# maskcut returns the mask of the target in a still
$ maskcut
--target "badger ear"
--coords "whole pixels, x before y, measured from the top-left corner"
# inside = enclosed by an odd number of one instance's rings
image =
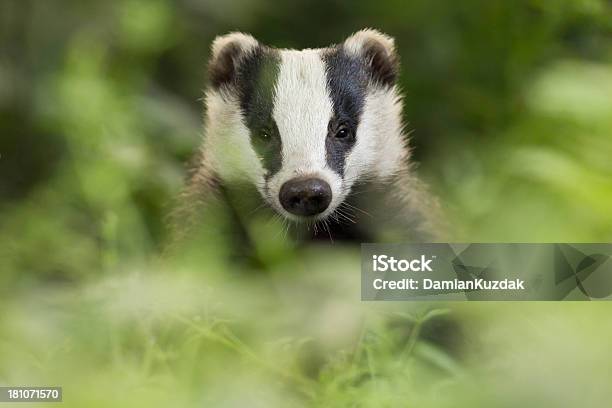
[[[395,50],[394,39],[374,29],[364,29],[355,33],[345,40],[343,45],[346,52],[350,55],[354,55],[364,59],[374,80],[384,85],[390,86],[394,85],[398,75],[399,67],[399,59]]]
[[[217,89],[224,85],[231,84],[235,79],[240,65],[248,55],[256,50],[259,46],[258,41],[250,35],[238,32],[234,32],[226,35],[216,37],[212,44],[211,51],[212,51],[208,69],[209,73],[210,82],[213,88]]]

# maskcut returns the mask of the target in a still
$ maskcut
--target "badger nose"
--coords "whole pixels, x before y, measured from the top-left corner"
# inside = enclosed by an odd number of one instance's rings
[[[329,206],[332,196],[332,192],[328,183],[320,179],[314,178],[297,178],[288,181],[283,184],[279,193],[279,200],[284,209],[293,214],[301,216],[311,216],[322,213]]]

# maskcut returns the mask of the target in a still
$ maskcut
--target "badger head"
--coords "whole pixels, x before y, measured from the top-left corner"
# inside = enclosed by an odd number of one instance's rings
[[[321,220],[334,213],[347,197],[355,183],[363,180],[386,179],[395,174],[408,154],[402,134],[401,103],[396,85],[398,62],[393,39],[377,31],[368,29],[357,32],[342,43],[325,48],[300,50],[278,49],[263,45],[248,34],[234,33],[219,37],[214,41],[209,69],[210,85],[206,93],[206,136],[203,153],[223,181],[242,180],[254,184],[265,201],[280,214],[291,220]]]

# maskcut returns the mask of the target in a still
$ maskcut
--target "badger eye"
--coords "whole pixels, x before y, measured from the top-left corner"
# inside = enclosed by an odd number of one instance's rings
[[[261,139],[265,140],[269,140],[270,138],[270,132],[267,130],[262,130],[261,129],[260,134]]]
[[[350,135],[349,129],[345,127],[341,127],[336,133],[335,136],[336,138],[343,139],[348,138]]]

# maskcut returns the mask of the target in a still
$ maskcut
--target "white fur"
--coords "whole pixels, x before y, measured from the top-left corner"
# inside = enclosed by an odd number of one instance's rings
[[[205,93],[205,101],[207,108],[205,121],[206,125],[206,138],[203,146],[204,158],[223,180],[231,181],[249,180],[263,192],[263,187],[265,170],[250,143],[250,133],[243,121],[239,103],[236,96],[227,91],[215,92],[211,90]],[[214,64],[216,59],[224,48],[232,44],[238,45],[243,51],[242,56],[254,50],[259,44],[257,40],[250,35],[238,32],[234,32],[216,38],[213,42],[211,49],[211,64]]]
[[[250,138],[250,132],[243,121],[238,101],[232,95],[207,92],[206,97],[207,115],[206,120],[207,126],[204,147],[205,160],[209,162],[212,168],[216,170],[221,178],[231,182],[249,180],[263,193],[265,170],[251,145]]]
[[[381,44],[387,52],[388,55],[392,55],[395,51],[394,39],[374,29],[364,29],[355,33],[345,40],[344,45],[346,51],[357,56],[362,55],[364,45],[371,41]]]
[[[356,137],[356,143],[346,159],[345,170],[345,182],[353,181],[364,176],[385,179],[395,175],[400,168],[408,153],[405,144],[405,140],[402,130],[403,125],[401,120],[402,108],[401,100],[395,88],[389,90],[381,88],[372,88],[367,93]]]
[[[333,106],[327,87],[324,64],[320,56],[319,50],[283,50],[281,54],[281,64],[276,86],[273,116],[282,139],[282,166],[280,171],[269,180],[268,191],[276,209],[288,218],[297,218],[283,209],[278,199],[278,193],[283,183],[295,177],[308,176],[320,178],[328,183],[332,190],[332,201],[327,211],[332,211],[342,200],[342,179],[327,167],[325,143],[328,131],[328,124],[332,116]],[[325,218],[330,213],[324,212],[318,218]]]
[[[236,44],[245,52],[250,52],[257,47],[258,41],[254,38],[251,35],[239,32],[233,32],[226,35],[220,36],[213,41],[211,49],[212,53],[212,60],[216,59],[224,48],[231,44]]]

